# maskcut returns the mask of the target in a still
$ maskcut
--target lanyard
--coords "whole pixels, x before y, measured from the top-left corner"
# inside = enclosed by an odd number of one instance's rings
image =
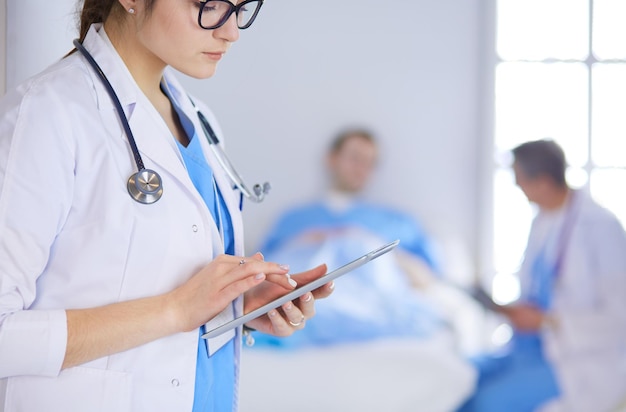
[[[557,253],[553,268],[555,276],[558,277],[560,273],[565,256],[566,256],[569,244],[575,223],[579,214],[580,207],[579,194],[571,190],[569,202],[559,236],[557,246]]]

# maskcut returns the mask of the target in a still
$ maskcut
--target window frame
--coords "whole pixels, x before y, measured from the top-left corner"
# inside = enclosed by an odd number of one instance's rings
[[[521,59],[502,59],[497,52],[498,0],[485,0],[485,18],[489,19],[489,23],[484,25],[485,63],[485,69],[483,74],[484,88],[483,106],[485,111],[483,118],[481,154],[484,160],[485,170],[481,171],[484,183],[479,200],[481,207],[480,223],[482,228],[480,242],[483,246],[477,261],[478,278],[485,287],[490,288],[498,274],[495,256],[496,234],[495,220],[497,211],[495,186],[497,173],[508,168],[497,160],[497,151],[503,149],[498,147],[496,138],[497,108],[496,95],[497,69],[500,64],[510,62],[528,62],[547,63],[562,62],[571,63],[575,62],[585,64],[587,71],[587,113],[586,148],[588,155],[586,161],[575,169],[583,170],[588,180],[583,190],[591,190],[593,171],[618,169],[626,171],[626,165],[618,166],[595,165],[593,157],[593,131],[594,121],[593,114],[594,66],[600,64],[626,64],[626,58],[601,60],[596,58],[593,52],[594,18],[594,0],[588,0],[588,45],[587,56],[585,60],[557,59],[553,58],[533,60]]]

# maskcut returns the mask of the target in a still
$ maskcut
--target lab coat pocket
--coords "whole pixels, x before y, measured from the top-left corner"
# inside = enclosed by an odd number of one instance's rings
[[[60,372],[59,377],[53,378],[34,376],[25,376],[9,378],[7,385],[4,409],[0,410],[15,412],[45,411],[50,412],[98,412],[102,411],[131,412],[131,375],[127,373],[82,367],[77,367]]]

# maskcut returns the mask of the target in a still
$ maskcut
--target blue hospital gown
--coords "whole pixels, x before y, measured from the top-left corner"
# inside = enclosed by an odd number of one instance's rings
[[[399,247],[422,259],[435,273],[439,270],[439,264],[433,243],[429,238],[423,228],[410,216],[392,209],[356,200],[348,209],[341,211],[333,210],[322,201],[292,209],[282,216],[271,231],[261,249],[265,253],[271,254],[299,235],[308,231],[315,230],[350,228],[360,228],[366,230],[387,242],[399,239],[400,243]]]
[[[398,265],[396,257],[391,252],[335,280],[336,287],[332,299],[325,300],[316,305],[316,316],[307,322],[307,327],[288,338],[280,339],[260,334],[256,335],[257,346],[267,345],[286,348],[293,348],[311,345],[327,345],[346,342],[365,341],[381,338],[422,338],[429,337],[442,327],[443,321],[439,313],[423,300],[410,284],[408,277]],[[342,212],[333,211],[321,203],[289,211],[278,223],[262,250],[267,260],[289,263],[293,274],[325,262],[332,270],[389,241],[400,239],[400,246],[421,258],[431,267],[435,266],[430,241],[416,223],[405,215],[385,208],[359,203]],[[330,235],[314,240],[303,238],[298,239],[299,235],[310,231],[325,231]]]

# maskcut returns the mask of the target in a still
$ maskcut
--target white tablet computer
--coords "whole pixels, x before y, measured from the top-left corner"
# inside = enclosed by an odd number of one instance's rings
[[[202,338],[207,339],[212,338],[239,326],[247,322],[265,314],[271,310],[276,308],[287,302],[295,299],[310,291],[311,291],[343,275],[388,252],[394,248],[399,244],[399,239],[375,249],[329,273],[305,285],[303,285],[284,295],[246,314],[209,331],[202,335]]]

